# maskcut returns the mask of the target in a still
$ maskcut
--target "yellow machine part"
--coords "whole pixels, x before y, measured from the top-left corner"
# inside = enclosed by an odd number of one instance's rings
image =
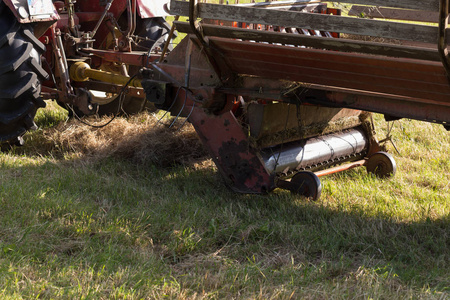
[[[87,63],[83,62],[77,62],[70,67],[70,78],[75,81],[86,81],[90,79],[94,79],[100,81],[120,85],[127,85],[133,87],[137,87],[142,88],[141,81],[136,78],[131,79],[130,77],[110,72],[92,69],[90,67]]]

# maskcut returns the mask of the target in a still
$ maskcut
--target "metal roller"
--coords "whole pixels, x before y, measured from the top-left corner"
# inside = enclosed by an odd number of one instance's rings
[[[330,162],[360,154],[369,147],[369,142],[362,129],[351,129],[345,131],[308,139],[285,145],[264,149],[261,153],[266,169],[270,172],[280,173],[281,172],[285,173],[289,171],[302,169]]]

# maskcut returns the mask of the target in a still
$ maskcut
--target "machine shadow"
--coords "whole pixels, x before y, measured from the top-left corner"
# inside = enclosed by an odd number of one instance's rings
[[[227,228],[232,226],[231,221],[224,219],[223,212],[230,212],[239,226],[220,232],[218,236],[211,237],[207,227],[197,229],[206,235],[205,249],[197,250],[201,252],[214,252],[228,244],[244,249],[246,243],[254,244],[258,252],[253,254],[262,259],[267,252],[287,251],[301,258],[306,264],[320,264],[321,260],[336,263],[343,258],[354,261],[347,267],[329,277],[348,276],[362,266],[375,269],[380,266],[390,266],[401,282],[416,285],[421,289],[426,281],[425,270],[435,271],[441,267],[443,261],[449,261],[449,238],[450,216],[432,220],[428,219],[420,222],[397,222],[391,216],[380,213],[373,217],[361,208],[349,212],[330,207],[323,202],[310,202],[284,191],[268,195],[244,195],[233,193],[225,187],[218,173],[209,163],[207,167],[202,167],[202,163],[209,159],[201,144],[191,132],[186,134],[193,139],[187,140],[173,134],[167,134],[167,129],[157,128],[149,132],[139,133],[121,142],[102,146],[93,153],[91,148],[81,149],[76,157],[66,158],[49,141],[47,146],[40,150],[33,146],[18,149],[15,153],[27,157],[46,156],[52,157],[50,165],[60,168],[67,168],[67,172],[72,172],[73,165],[85,164],[92,173],[104,161],[112,161],[113,167],[123,163],[127,166],[123,171],[146,169],[153,170],[160,178],[153,177],[155,189],[163,190],[158,195],[165,194],[166,203],[158,208],[158,200],[151,201],[156,205],[149,214],[157,213],[170,205],[179,206],[180,200],[193,202],[187,206],[183,214],[188,216],[202,210],[207,212],[202,222],[195,222],[188,217],[182,226],[196,227],[198,223],[207,225],[211,219],[223,220]],[[144,172],[130,172],[131,180],[145,184],[149,184]],[[48,165],[27,167],[26,173],[41,173],[48,169]],[[241,255],[233,254],[238,261],[244,262],[251,253],[243,249]],[[75,190],[82,202],[89,204],[90,199],[83,196],[84,190]],[[428,282],[429,286],[441,290],[446,290],[442,283]],[[147,195],[143,193],[137,201],[143,201],[153,193],[150,187]],[[53,183],[43,182],[42,189],[53,188]],[[13,167],[13,172],[23,173],[22,167]],[[252,227],[252,233],[243,240],[242,236]],[[157,136],[164,141],[158,144],[153,139]],[[135,215],[136,219],[141,218],[141,213]],[[115,201],[126,202],[118,197]],[[258,230],[262,226],[269,229]]]

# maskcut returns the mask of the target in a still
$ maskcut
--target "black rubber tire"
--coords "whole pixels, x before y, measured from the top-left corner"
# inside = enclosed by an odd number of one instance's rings
[[[139,43],[139,46],[143,47],[149,50],[153,49],[156,47],[163,48],[170,30],[170,24],[167,23],[163,17],[153,17],[155,18],[138,19],[136,34],[141,37],[145,37],[149,39],[149,40]],[[169,44],[169,51],[174,49],[172,49]]]
[[[374,174],[376,176],[380,178],[384,178],[393,177],[395,174],[397,169],[395,159],[389,153],[383,152],[377,152],[371,155],[366,163],[366,168],[368,173]]]
[[[320,180],[318,176],[312,172],[308,171],[300,171],[293,176],[290,182],[291,186],[291,192],[305,197],[311,199],[312,201],[316,201],[321,197],[322,186]]]
[[[37,109],[41,107],[45,107],[45,103],[40,96],[41,86],[41,80],[48,79],[48,74],[41,66],[41,54],[45,51],[45,47],[33,34],[33,27],[29,24],[20,24],[10,10],[3,2],[0,2],[0,119],[0,145],[23,145],[23,136],[28,130],[37,129],[34,119]]]

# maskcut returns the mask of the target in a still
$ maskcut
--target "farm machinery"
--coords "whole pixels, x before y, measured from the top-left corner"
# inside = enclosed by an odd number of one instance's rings
[[[340,10],[315,0],[299,0],[238,4],[201,3],[196,0],[164,2],[145,0],[69,0],[61,1],[41,0],[0,0],[0,140],[4,143],[21,144],[25,132],[36,127],[33,120],[37,109],[46,105],[44,99],[53,99],[69,110],[69,114],[78,117],[95,114],[135,113],[144,109],[160,109],[171,113],[176,118],[186,118],[194,127],[200,139],[211,155],[227,186],[239,193],[266,193],[280,187],[316,200],[320,197],[321,187],[319,177],[361,166],[381,178],[395,175],[396,166],[392,156],[384,152],[374,135],[371,112],[383,113],[387,121],[408,118],[443,124],[448,130],[450,119],[450,63],[447,47],[449,0],[397,0],[346,0],[349,16],[342,16]],[[171,41],[175,35],[174,29],[186,35],[172,50]],[[167,24],[163,18],[169,14],[176,16],[173,25]]]

